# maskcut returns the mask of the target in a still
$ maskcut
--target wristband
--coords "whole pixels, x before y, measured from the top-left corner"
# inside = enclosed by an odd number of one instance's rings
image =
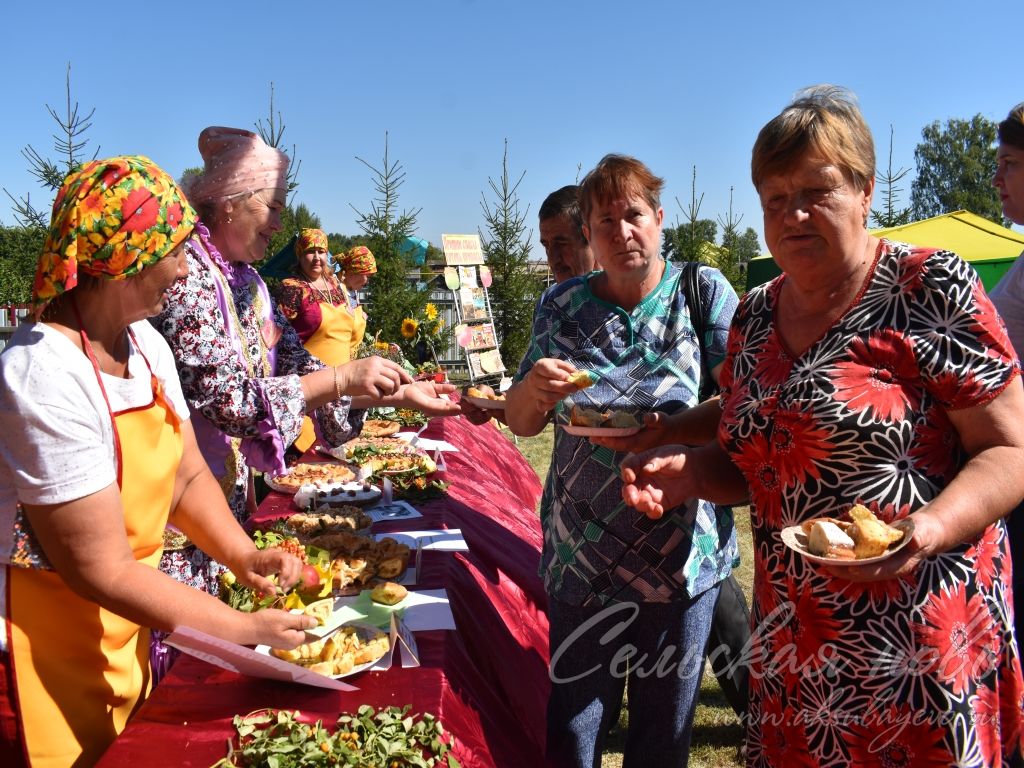
[[[334,366],[333,369],[334,391],[335,389],[336,400],[340,400],[342,396],[338,378],[338,366]]]

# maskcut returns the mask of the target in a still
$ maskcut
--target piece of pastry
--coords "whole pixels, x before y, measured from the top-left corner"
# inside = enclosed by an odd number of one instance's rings
[[[808,536],[808,551],[814,555],[839,559],[852,559],[856,558],[853,539],[842,530],[836,523],[825,520],[817,520],[811,527]]]
[[[270,654],[282,660],[293,662],[311,662],[319,660],[320,654],[326,643],[326,639],[320,639],[311,643],[301,645],[293,649],[287,650],[270,648]]]
[[[642,424],[634,414],[624,411],[615,411],[601,426],[609,428],[630,428],[642,426]]]
[[[401,425],[395,421],[379,419],[367,419],[364,424],[360,434],[366,437],[386,437],[395,434],[400,431]]]
[[[581,390],[592,386],[596,381],[590,372],[577,370],[568,376],[568,381],[579,389]]]
[[[801,528],[804,534],[809,536],[811,530],[815,523],[822,522],[829,522],[837,525],[845,534],[850,523],[849,522],[830,517],[821,517],[808,520],[801,523]]]
[[[309,604],[303,610],[304,614],[315,617],[318,626],[324,626],[327,622],[333,612],[334,598],[326,598]]]
[[[570,423],[575,426],[592,427],[600,427],[609,418],[610,414],[593,409],[577,406],[573,406],[570,412]]]
[[[381,583],[374,587],[370,594],[371,599],[375,602],[385,605],[392,606],[400,602],[407,596],[408,592],[407,588],[400,584],[388,581]]]
[[[390,646],[389,638],[385,635],[379,632],[376,636],[362,644],[353,651],[353,655],[355,664],[363,664],[376,661],[382,657],[388,650]]]
[[[852,522],[848,530],[854,544],[855,558],[860,559],[878,556],[886,552],[889,546],[903,539],[904,532],[888,525],[880,520],[867,508],[857,503],[849,511]]]

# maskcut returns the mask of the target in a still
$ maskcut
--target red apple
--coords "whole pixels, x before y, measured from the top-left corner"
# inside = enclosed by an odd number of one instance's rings
[[[315,592],[319,590],[321,584],[320,579],[320,574],[313,565],[307,564],[302,567],[301,575],[297,587],[298,590],[304,592]]]

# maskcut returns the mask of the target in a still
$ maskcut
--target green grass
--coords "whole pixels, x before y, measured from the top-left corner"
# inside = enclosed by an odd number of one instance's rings
[[[743,732],[713,675],[707,670],[702,681],[701,692],[695,719],[689,764],[697,768],[731,768],[743,765],[738,751],[743,739]],[[749,601],[752,593],[753,563],[749,508],[743,507],[735,509],[736,523],[741,555],[741,565],[736,571],[736,576]],[[518,448],[543,481],[548,473],[553,437],[553,427],[549,425],[537,436],[518,439]],[[618,725],[609,734],[602,760],[602,768],[621,768],[623,750],[628,722],[628,706],[623,705]],[[506,429],[502,432],[512,440],[511,434]]]

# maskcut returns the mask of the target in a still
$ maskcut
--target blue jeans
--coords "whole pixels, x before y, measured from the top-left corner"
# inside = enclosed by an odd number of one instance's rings
[[[686,768],[693,720],[704,664],[705,650],[719,589],[717,585],[696,597],[665,603],[617,603],[602,607],[577,607],[549,598],[549,611],[552,690],[547,713],[547,747],[549,764],[577,768],[599,768],[605,735],[620,707],[628,673],[629,726],[622,768]]]

